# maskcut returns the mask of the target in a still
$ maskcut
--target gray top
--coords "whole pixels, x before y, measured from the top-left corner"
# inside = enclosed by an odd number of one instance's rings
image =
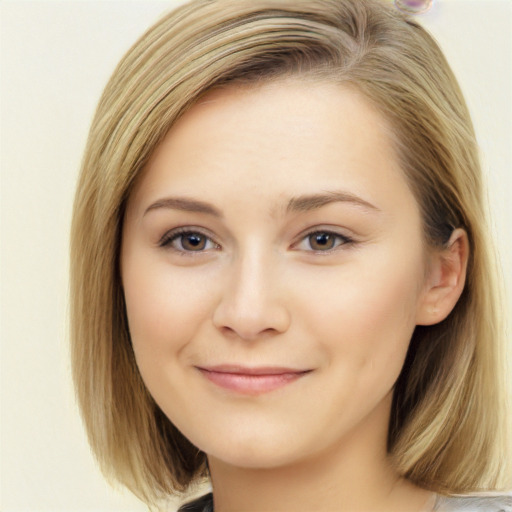
[[[512,495],[501,495],[497,496],[478,496],[456,497],[449,497],[439,496],[435,506],[434,511],[443,512],[512,512]]]
[[[502,495],[498,496],[479,496],[457,497],[450,497],[438,496],[433,512],[512,512],[512,495]],[[213,496],[211,493],[182,506],[178,512],[214,512],[213,505]]]

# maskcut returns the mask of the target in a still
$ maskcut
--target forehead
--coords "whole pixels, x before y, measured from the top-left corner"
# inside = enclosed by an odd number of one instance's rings
[[[147,202],[166,191],[187,196],[201,196],[214,202],[233,201],[232,192],[238,197],[257,196],[261,201],[274,202],[270,207],[276,208],[289,197],[341,188],[365,198],[377,206],[393,197],[413,199],[400,169],[393,147],[391,130],[386,121],[359,92],[345,85],[295,79],[281,80],[258,86],[231,86],[211,91],[202,97],[172,128],[154,152],[142,175],[131,200]]]
[[[302,154],[309,156],[312,151],[317,151],[316,159],[320,162],[331,157],[349,156],[348,144],[362,157],[369,146],[393,159],[390,128],[386,121],[354,87],[327,82],[320,82],[296,77],[277,80],[259,85],[232,86],[212,90],[202,97],[195,106],[176,123],[166,138],[169,144],[184,150],[191,150],[196,142],[201,142],[203,150],[213,150],[220,155],[227,150],[234,156],[238,153],[249,163],[271,153],[278,159],[299,160]],[[308,159],[307,164],[312,165],[312,161]]]

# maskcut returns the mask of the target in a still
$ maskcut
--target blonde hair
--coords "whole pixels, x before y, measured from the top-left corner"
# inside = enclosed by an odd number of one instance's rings
[[[90,132],[75,200],[71,242],[72,364],[77,395],[90,442],[103,471],[121,482],[148,503],[185,489],[198,478],[207,475],[206,456],[191,444],[160,411],[143,384],[134,359],[127,324],[118,258],[125,203],[135,180],[159,142],[180,116],[211,88],[239,82],[256,83],[291,75],[348,84],[358,89],[389,121],[404,174],[422,210],[427,247],[443,247],[455,227],[463,227],[469,235],[471,253],[465,290],[451,315],[438,325],[417,328],[394,393],[388,449],[399,473],[419,485],[442,493],[462,493],[508,487],[505,376],[502,368],[504,339],[492,248],[488,237],[479,159],[471,121],[457,82],[435,41],[421,26],[392,7],[376,0],[196,0],[173,11],[150,28],[122,59],[102,94]]]

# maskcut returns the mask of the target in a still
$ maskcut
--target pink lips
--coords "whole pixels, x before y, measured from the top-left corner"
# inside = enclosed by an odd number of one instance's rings
[[[266,393],[283,387],[293,382],[307,374],[311,370],[298,370],[289,368],[277,367],[264,367],[250,368],[237,366],[225,365],[224,366],[202,367],[197,367],[205,377],[213,383],[222,388],[242,394],[251,395],[256,395]]]

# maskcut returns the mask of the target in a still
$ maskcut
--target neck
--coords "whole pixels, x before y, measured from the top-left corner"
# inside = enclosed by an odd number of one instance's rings
[[[292,463],[270,468],[240,468],[209,456],[209,464],[213,487],[215,512],[237,511],[254,512],[269,511],[287,511],[304,512],[314,510],[318,512],[326,511],[353,512],[417,512],[428,510],[433,496],[428,492],[415,486],[398,476],[393,469],[386,453],[387,428],[375,428],[379,425],[387,426],[387,422],[377,421],[366,421],[364,425],[359,425],[335,446]],[[374,413],[378,416],[389,413],[389,404],[382,404]]]

